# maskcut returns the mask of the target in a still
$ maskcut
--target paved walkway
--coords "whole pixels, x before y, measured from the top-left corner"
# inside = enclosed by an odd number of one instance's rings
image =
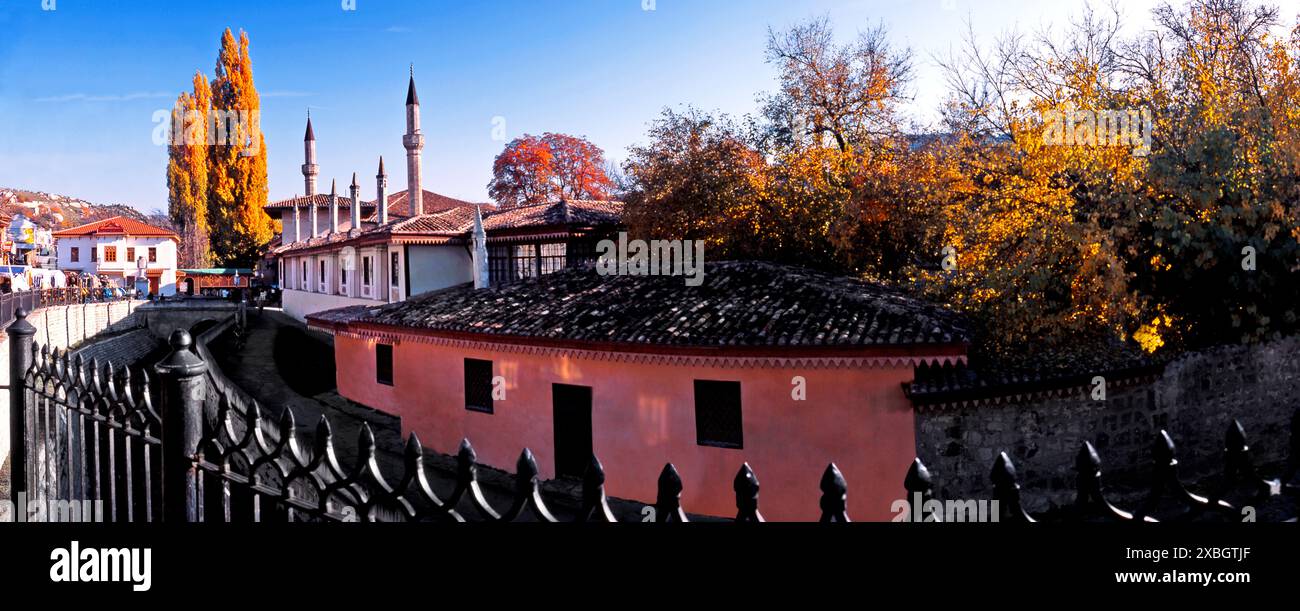
[[[300,338],[307,338],[305,326],[276,310],[265,310],[259,315],[250,311],[249,320],[250,332],[242,349],[236,350],[228,343],[229,333],[209,347],[227,377],[259,402],[267,416],[278,421],[284,408],[292,411],[300,433],[311,439],[323,413],[333,428],[336,452],[343,465],[355,464],[356,444],[362,425],[368,423],[376,437],[383,463],[400,462],[402,445],[400,422],[397,418],[354,404],[338,395],[334,387],[334,370],[315,372],[308,386],[319,388],[321,392],[306,397],[293,389],[304,385],[286,380],[277,364],[277,342],[290,341],[297,345],[279,347],[280,351],[315,355],[327,350],[332,357],[332,348],[322,341],[302,346]],[[282,328],[298,332],[290,333],[281,334]]]
[[[249,322],[250,332],[243,349],[236,351],[221,341],[209,346],[225,375],[257,400],[267,414],[279,418],[282,409],[292,409],[300,434],[310,440],[322,413],[328,418],[335,436],[335,448],[341,464],[348,468],[356,463],[358,435],[362,425],[368,423],[375,435],[381,468],[393,485],[402,470],[402,455],[405,444],[399,418],[357,404],[339,395],[334,383],[333,350],[327,341],[306,331],[306,326],[277,310],[266,309],[259,315],[250,311]],[[562,519],[571,519],[580,505],[580,487],[574,481],[544,482],[544,488],[550,508]],[[501,512],[509,507],[514,485],[513,475],[481,465],[479,472],[484,495]],[[426,471],[433,487],[444,496],[454,488],[455,457],[426,450]],[[640,516],[640,504],[631,505],[611,500],[617,514],[630,521]],[[477,513],[466,502],[461,508],[466,516],[477,517]],[[295,366],[305,361],[315,365],[311,372]],[[319,356],[325,356],[326,363],[320,363]],[[300,394],[295,388],[312,395]]]

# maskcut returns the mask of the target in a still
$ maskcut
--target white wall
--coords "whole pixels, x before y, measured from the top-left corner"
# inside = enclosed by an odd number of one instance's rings
[[[407,264],[410,282],[410,295],[415,295],[431,291],[438,290],[473,281],[472,272],[472,258],[467,248],[461,245],[421,246],[413,245],[409,247]]]
[[[157,269],[162,271],[159,281],[161,295],[171,295],[176,293],[177,245],[171,238],[155,237],[112,236],[108,237],[65,237],[56,239],[55,248],[59,269],[96,274],[107,274],[117,276],[134,276],[137,270],[136,260],[127,260],[127,248],[135,248],[135,258],[147,257],[150,246],[157,249],[157,261],[146,264],[149,270]],[[117,262],[107,262],[103,260],[104,246],[114,246],[117,250]],[[71,254],[73,247],[79,250],[78,261],[73,262]],[[92,261],[91,251],[97,249],[97,261]]]
[[[338,295],[333,295],[286,289],[282,293],[282,304],[284,312],[299,321],[305,321],[306,316],[314,313],[344,307],[359,305],[366,305],[377,306],[384,305],[384,302],[366,299],[355,298]]]

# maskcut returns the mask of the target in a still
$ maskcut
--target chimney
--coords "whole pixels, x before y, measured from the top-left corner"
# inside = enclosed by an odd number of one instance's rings
[[[309,197],[316,195],[317,181],[317,176],[319,172],[318,166],[316,162],[316,141],[310,117],[310,112],[308,109],[308,114],[306,131],[304,139],[305,158],[305,162],[302,167],[302,171],[305,181],[305,195]]]
[[[475,206],[475,216],[472,236],[473,242],[472,263],[473,267],[474,289],[480,289],[487,288],[490,284],[486,238],[480,206]]]
[[[387,191],[387,176],[385,170],[382,156],[380,156],[379,163],[379,171],[376,177],[377,181],[377,193],[378,221],[381,225],[387,224],[388,220]]]
[[[319,234],[318,221],[318,211],[317,198],[313,196],[310,199],[310,219],[311,235],[308,239],[314,239]]]
[[[330,233],[333,234],[338,232],[338,198],[336,188],[336,181],[332,180],[331,188],[329,212],[330,218]]]
[[[407,152],[408,196],[409,214],[413,217],[423,214],[421,175],[421,152],[424,146],[424,137],[420,128],[419,102],[414,80],[412,64],[406,104],[407,131],[403,138],[403,145]]]
[[[301,226],[299,204],[296,200],[293,205],[293,214],[294,236],[293,244],[301,241]]]
[[[351,199],[350,220],[351,223],[350,232],[361,232],[361,216],[360,212],[361,208],[360,187],[357,181],[357,175],[354,171],[350,192]]]

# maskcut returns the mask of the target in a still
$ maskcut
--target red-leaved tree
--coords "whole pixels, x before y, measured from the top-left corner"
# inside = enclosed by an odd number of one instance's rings
[[[586,139],[562,134],[547,133],[540,137],[526,135],[511,142],[495,160],[493,168],[493,178],[489,185],[489,194],[499,206],[506,207],[535,204],[561,199],[607,199],[614,185],[605,170],[606,164],[603,150]]]

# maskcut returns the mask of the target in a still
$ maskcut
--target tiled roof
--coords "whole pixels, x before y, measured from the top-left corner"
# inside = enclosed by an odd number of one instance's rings
[[[572,224],[593,225],[620,224],[625,204],[616,201],[578,200],[563,201],[518,207],[494,211],[489,214],[485,214],[484,227],[486,231],[493,231],[529,227],[568,225]]]
[[[324,208],[328,208],[330,204],[330,194],[317,194],[310,196],[300,196],[292,198],[268,203],[264,209],[268,210],[287,209],[296,206],[310,207],[313,202],[318,206]],[[350,197],[342,195],[338,195],[338,204],[340,209],[349,209],[351,201]],[[367,202],[363,201],[361,205],[363,211],[369,208],[373,208],[373,202]]]
[[[424,233],[456,235],[464,234],[472,229],[474,218],[475,205],[464,205],[434,213],[392,221],[387,227],[388,232],[394,234],[420,234]]]
[[[325,233],[316,237],[297,242],[282,245],[272,251],[273,254],[279,255],[294,251],[316,248],[323,246],[342,243],[366,234],[368,229],[364,223],[362,230],[353,233],[349,228],[350,222],[340,222],[340,231],[332,233]]]
[[[173,231],[149,225],[136,220],[121,216],[116,216],[52,233],[54,237],[74,237],[104,235],[122,235],[152,237],[165,237],[178,238],[177,234]]]
[[[426,215],[464,206],[472,206],[477,204],[424,190],[422,198],[422,209]],[[409,217],[409,193],[404,189],[399,192],[389,194],[388,198],[390,219],[396,217]],[[373,201],[368,205],[373,208]]]
[[[474,290],[471,285],[462,285],[376,308],[354,307],[312,314],[309,319],[330,324],[369,323],[381,326],[519,338],[682,347],[798,347],[853,348],[929,345],[963,345],[967,338],[963,319],[951,312],[873,283],[795,267],[761,262],[716,262],[706,264],[702,285],[689,288],[681,276],[601,276],[591,267],[570,269],[504,287]]]

